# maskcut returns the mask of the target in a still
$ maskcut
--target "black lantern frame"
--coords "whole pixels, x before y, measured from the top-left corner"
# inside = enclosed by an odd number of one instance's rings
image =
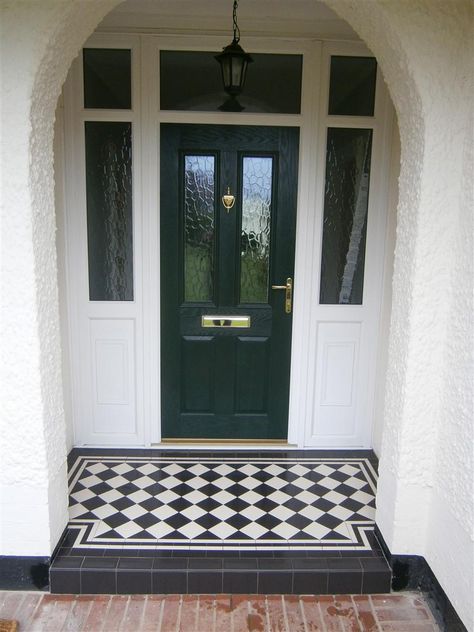
[[[224,51],[214,57],[220,64],[224,89],[230,97],[218,108],[223,111],[230,111],[239,112],[245,108],[238,102],[237,97],[242,91],[244,87],[248,64],[254,61],[252,57],[242,49],[239,43],[240,39],[240,30],[237,23],[237,12],[238,0],[234,0],[233,9],[233,41],[222,50]]]

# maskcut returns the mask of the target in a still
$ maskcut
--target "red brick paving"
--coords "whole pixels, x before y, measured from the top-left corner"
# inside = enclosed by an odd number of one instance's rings
[[[110,596],[106,595],[82,596],[0,591],[0,619],[17,619],[20,632],[143,632],[439,632],[428,606],[419,593],[400,593],[396,595],[338,595],[334,596],[230,595],[152,595]]]
[[[284,598],[286,612],[288,629],[294,632],[305,632],[305,620],[303,613],[302,603],[300,597],[296,595],[289,595]]]

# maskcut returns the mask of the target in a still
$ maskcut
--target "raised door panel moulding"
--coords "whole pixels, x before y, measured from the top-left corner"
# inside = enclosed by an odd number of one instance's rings
[[[97,405],[125,405],[129,404],[128,384],[127,374],[128,362],[128,345],[126,341],[122,340],[113,340],[95,339],[95,357],[96,377],[95,392]]]
[[[352,404],[353,382],[354,374],[354,363],[356,352],[356,346],[355,342],[341,342],[337,343],[326,343],[323,350],[322,373],[322,379],[320,403],[321,406],[341,406],[350,407]]]
[[[135,358],[135,323],[133,319],[90,319],[90,337],[92,388],[92,433],[99,442],[101,434],[106,441],[105,435],[118,437],[124,434],[136,434]]]
[[[361,323],[331,323],[325,322],[318,325],[316,369],[315,397],[311,438],[312,443],[332,443],[336,445],[342,440],[343,445],[350,442],[357,432],[359,411],[357,398],[359,354],[361,330]]]

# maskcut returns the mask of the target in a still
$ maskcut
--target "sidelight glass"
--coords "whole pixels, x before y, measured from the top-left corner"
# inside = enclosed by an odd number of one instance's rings
[[[329,104],[328,114],[333,115],[366,116],[373,116],[374,111],[377,63],[374,57],[331,56]]]
[[[89,297],[91,301],[133,301],[133,237],[132,214],[132,127],[130,122],[85,122],[86,187],[89,283]]]
[[[323,234],[321,269],[320,304],[362,304],[363,294],[364,272],[372,138],[372,129],[363,129],[329,128],[327,138],[326,169]]]
[[[213,294],[214,260],[215,220],[215,158],[211,155],[185,155],[184,160],[184,290],[185,301],[196,302],[211,301]]]
[[[242,209],[240,303],[268,303],[271,219],[273,157],[244,157],[242,167]]]
[[[84,97],[84,108],[131,109],[131,49],[104,49],[84,48],[83,53]]]

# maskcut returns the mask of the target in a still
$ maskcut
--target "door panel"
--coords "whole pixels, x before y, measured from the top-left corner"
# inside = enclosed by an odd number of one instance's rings
[[[91,422],[90,433],[96,443],[101,443],[102,437],[114,433],[120,433],[133,436],[136,431],[135,355],[135,324],[133,319],[90,319],[89,323],[90,333],[90,359],[92,417]]]
[[[261,378],[261,376],[266,376],[269,357],[269,348],[270,342],[268,337],[239,337],[237,340],[237,349],[236,367],[237,371],[236,380],[236,408],[237,412],[246,413],[264,413],[267,407],[267,392],[268,386],[266,380]]]
[[[186,412],[210,412],[214,406],[214,390],[215,338],[208,336],[183,336],[181,345],[183,381],[181,409]]]
[[[316,367],[315,402],[315,412],[313,434],[332,438],[333,444],[340,438],[352,437],[358,432],[357,421],[357,414],[361,405],[361,401],[365,396],[364,387],[367,382],[367,375],[365,368],[366,361],[360,349],[362,336],[362,324],[355,322],[338,323],[330,322],[319,322],[318,327]]]
[[[280,285],[293,276],[298,146],[298,130],[292,128],[162,124],[161,129],[161,259],[162,317],[162,433],[164,438],[224,438],[228,439],[267,438],[284,439],[287,435],[291,318],[284,310],[284,292],[270,289],[272,284]],[[229,189],[236,199],[233,209],[225,209],[220,199]],[[248,317],[249,327],[231,327],[232,316]],[[202,327],[205,316],[217,316],[214,327]]]

